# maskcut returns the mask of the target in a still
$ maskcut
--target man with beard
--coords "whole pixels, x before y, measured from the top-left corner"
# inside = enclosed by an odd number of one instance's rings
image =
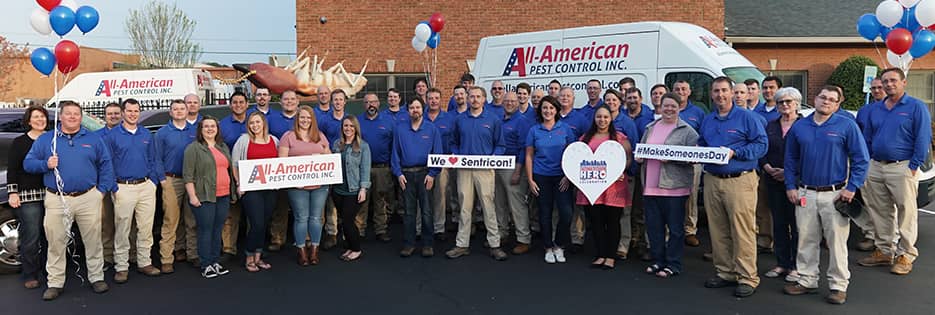
[[[380,102],[376,93],[369,93],[364,96],[365,106],[365,113],[358,115],[362,138],[370,145],[371,153],[371,173],[372,189],[367,191],[368,195],[356,218],[356,223],[362,237],[366,235],[366,229],[368,222],[368,214],[372,219],[376,239],[388,243],[391,239],[388,233],[388,214],[391,210],[396,208],[396,198],[394,194],[394,177],[390,169],[390,161],[396,124],[393,118],[380,112]]]
[[[434,220],[433,224],[435,238],[440,241],[445,241],[447,238],[445,232],[448,214],[447,209],[457,209],[457,203],[452,200],[452,195],[456,195],[455,189],[453,189],[453,181],[452,170],[442,168],[435,178],[435,189],[431,190],[429,198],[434,214]],[[455,115],[442,111],[441,102],[441,91],[435,88],[430,88],[427,94],[428,98],[428,112],[424,114],[423,118],[433,124],[438,130],[441,136],[442,148],[441,154],[451,154],[450,143],[454,126]],[[417,223],[416,222],[417,234],[420,229],[420,217],[416,217]]]
[[[424,120],[422,112],[423,99],[415,98],[409,107],[409,123],[398,125],[399,129],[395,137],[391,160],[393,175],[397,177],[400,186],[403,190],[405,203],[404,236],[404,246],[400,253],[400,257],[410,257],[415,250],[416,232],[416,215],[421,208],[421,218],[423,236],[421,240],[423,245],[421,253],[422,257],[430,257],[434,256],[432,232],[433,209],[428,199],[430,192],[434,186],[434,179],[438,174],[439,168],[427,168],[428,154],[440,154],[442,145],[440,133],[432,123]]]

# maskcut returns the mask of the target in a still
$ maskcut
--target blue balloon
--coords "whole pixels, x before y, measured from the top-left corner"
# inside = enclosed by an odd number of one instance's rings
[[[58,6],[52,10],[49,15],[50,24],[55,33],[61,36],[66,35],[75,25],[75,13],[70,8],[63,6]]]
[[[914,33],[921,28],[921,26],[916,16],[916,5],[911,8],[907,9],[902,20],[907,30]]]
[[[440,41],[440,33],[434,31],[427,42],[427,46],[433,49],[437,48],[438,45]]]
[[[98,11],[92,7],[86,5],[78,8],[76,12],[76,20],[75,22],[80,31],[85,34],[91,31],[98,25],[100,17]]]
[[[885,42],[886,39],[889,33],[895,28],[891,28],[884,26],[881,25],[880,30],[879,29],[881,39]]]
[[[862,15],[857,22],[857,32],[863,37],[868,40],[874,40],[881,32],[881,26],[878,21],[875,15],[870,13]]]
[[[56,60],[55,56],[53,52],[47,48],[39,48],[33,51],[31,55],[31,62],[35,69],[41,73],[47,76],[51,74],[54,69],[56,64]]]
[[[919,58],[925,55],[931,51],[935,46],[935,34],[931,31],[926,29],[922,29],[915,33],[914,33],[912,46],[910,48],[909,52],[913,58]]]

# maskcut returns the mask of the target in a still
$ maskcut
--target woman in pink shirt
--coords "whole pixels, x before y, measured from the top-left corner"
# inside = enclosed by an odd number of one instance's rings
[[[632,205],[625,174],[621,174],[591,205],[580,189],[577,194],[577,204],[583,206],[592,231],[597,252],[594,260],[591,264],[592,268],[613,269],[615,265],[616,250],[620,237],[620,219],[624,208]],[[589,130],[581,138],[594,152],[604,141],[615,141],[620,143],[624,148],[628,157],[631,153],[631,148],[625,135],[614,128],[611,113],[608,107],[602,106],[595,110],[593,121]]]

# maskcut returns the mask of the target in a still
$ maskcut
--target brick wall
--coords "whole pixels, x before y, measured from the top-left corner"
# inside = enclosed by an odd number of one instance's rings
[[[680,0],[658,1],[637,0],[622,2],[600,1],[438,1],[324,1],[296,0],[296,26],[297,48],[299,52],[308,47],[309,52],[320,56],[329,51],[328,59],[322,67],[326,68],[343,59],[347,71],[358,72],[366,60],[371,60],[367,68],[368,73],[386,72],[386,59],[396,60],[395,72],[424,72],[419,56],[411,47],[414,26],[420,21],[425,20],[434,12],[441,12],[446,20],[437,52],[437,85],[444,91],[450,90],[463,72],[468,71],[466,60],[474,60],[480,39],[487,36],[575,27],[643,21],[677,21],[697,24],[722,37],[724,33],[724,2],[720,0]],[[329,21],[323,25],[319,23],[319,16],[326,16]]]
[[[28,98],[42,100],[51,98],[54,94],[54,83],[52,78],[44,77],[35,70],[31,64],[28,55],[20,61],[18,66],[9,75],[14,78],[11,90],[4,95],[0,95],[0,101],[14,102],[19,98]],[[139,62],[139,56],[129,55],[88,47],[81,46],[79,65],[70,75],[70,79],[82,73],[92,72],[113,71],[113,62],[119,62],[130,64],[135,64]],[[59,88],[61,88],[63,78],[59,76]]]

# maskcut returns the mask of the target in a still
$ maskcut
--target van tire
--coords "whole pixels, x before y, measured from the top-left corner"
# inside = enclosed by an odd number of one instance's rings
[[[14,248],[18,245],[17,234],[5,235],[3,231],[13,230],[12,227],[18,226],[18,224],[13,215],[12,209],[8,208],[6,204],[0,205],[0,274],[12,274],[19,273],[21,269],[21,264],[18,259],[18,255],[14,256],[2,256],[7,253],[18,253],[18,248]]]

